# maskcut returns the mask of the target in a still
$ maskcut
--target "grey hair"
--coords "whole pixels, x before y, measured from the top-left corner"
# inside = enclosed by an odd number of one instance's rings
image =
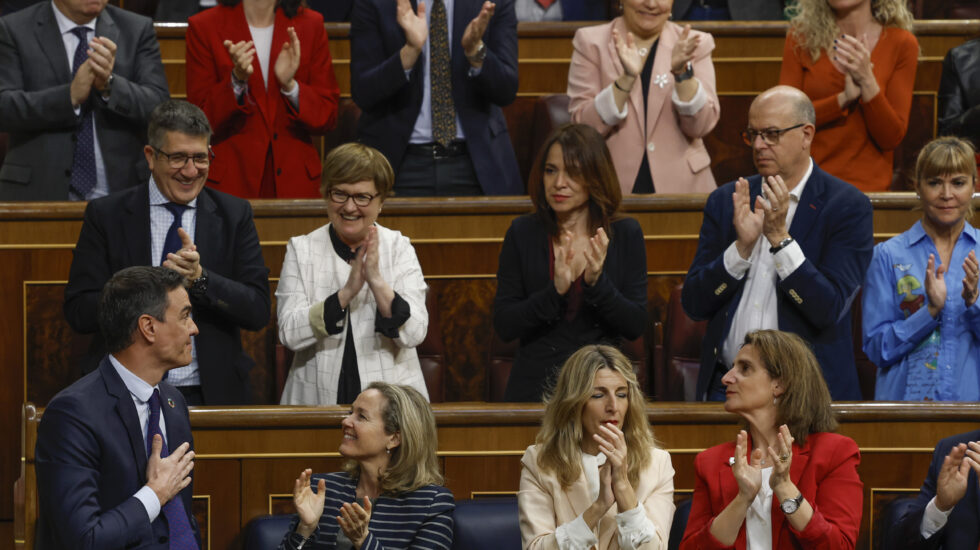
[[[211,127],[205,114],[200,108],[186,101],[170,99],[162,102],[155,107],[149,116],[148,125],[148,144],[158,150],[164,146],[165,137],[167,132],[177,132],[190,136],[203,137],[210,141]]]

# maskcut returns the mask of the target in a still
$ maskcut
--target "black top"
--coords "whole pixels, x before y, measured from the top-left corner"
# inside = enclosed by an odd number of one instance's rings
[[[583,285],[584,299],[578,314],[573,319],[565,319],[567,296],[559,295],[552,282],[549,263],[549,237],[542,221],[534,213],[516,218],[507,231],[500,256],[497,277],[498,285],[494,303],[494,325],[498,335],[505,341],[520,339],[504,398],[510,401],[539,401],[546,386],[567,358],[583,345],[599,343],[618,344],[622,338],[635,339],[642,335],[646,324],[647,265],[642,231],[637,221],[631,218],[623,218],[611,223],[610,242],[602,274],[594,286]]]
[[[659,38],[650,47],[650,51],[646,59],[641,75],[642,92],[644,111],[641,119],[644,123],[644,135],[646,135],[645,124],[647,118],[646,114],[654,60],[658,45]],[[655,193],[655,186],[653,182],[646,149],[644,148],[642,152],[642,160],[633,186],[632,193]]]
[[[356,353],[353,337],[353,331],[348,330],[346,336],[337,393],[337,404],[352,404],[361,390]],[[378,310],[375,319],[375,331],[393,339],[398,337],[398,329],[410,318],[410,306],[396,291],[391,305],[392,313],[391,318],[384,318]],[[343,321],[350,322],[348,310],[341,308],[337,292],[335,292],[324,301],[323,318],[328,334],[337,334],[345,329]],[[340,258],[349,263],[356,258],[357,250],[351,250],[339,237],[331,224],[328,230],[334,250]]]

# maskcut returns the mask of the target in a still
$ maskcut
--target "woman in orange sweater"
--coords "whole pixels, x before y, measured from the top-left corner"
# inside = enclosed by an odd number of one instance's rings
[[[800,88],[810,97],[816,109],[817,131],[811,150],[815,162],[825,170],[866,192],[888,190],[892,179],[894,150],[904,138],[907,128],[919,49],[916,38],[911,34],[913,20],[904,0],[800,0],[791,10],[790,29],[785,44],[779,83]]]

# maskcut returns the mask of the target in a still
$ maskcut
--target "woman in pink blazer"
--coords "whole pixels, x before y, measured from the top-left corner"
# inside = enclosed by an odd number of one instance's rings
[[[205,112],[213,128],[212,142],[215,154],[208,181],[210,187],[244,198],[297,198],[318,196],[321,171],[320,157],[310,137],[332,129],[336,121],[339,91],[332,67],[328,41],[321,14],[300,5],[300,0],[219,0],[221,4],[189,18],[187,34],[187,98]]]
[[[606,137],[623,193],[709,193],[717,187],[710,169],[710,158],[701,139],[715,127],[720,115],[713,65],[710,56],[715,44],[711,35],[668,22],[673,0],[623,0],[623,15],[606,24],[578,29],[575,35],[567,92],[570,97],[570,111],[572,121],[591,125]]]

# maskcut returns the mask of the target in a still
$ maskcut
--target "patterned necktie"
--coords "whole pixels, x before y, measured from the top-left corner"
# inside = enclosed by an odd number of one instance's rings
[[[451,69],[447,19],[446,9],[443,0],[433,0],[432,12],[430,18],[429,36],[430,46],[430,92],[433,140],[447,148],[456,136],[455,119],[455,112],[452,95]]]
[[[188,206],[171,202],[162,205],[173,214],[174,218],[165,238],[160,264],[161,266],[167,259],[168,254],[175,253],[181,249],[182,243],[177,230],[182,227],[182,217]]]
[[[96,171],[94,149],[94,124],[93,113],[85,101],[81,106],[80,115],[80,123],[76,137],[74,155],[70,181],[70,187],[84,200],[96,185]],[[71,32],[77,36],[79,41],[74,53],[72,69],[73,78],[87,58],[88,42],[87,38],[90,28],[82,26],[72,28]]]
[[[162,511],[167,519],[170,537],[169,546],[171,550],[199,550],[198,545],[181,497],[179,494],[162,506]],[[155,389],[149,401],[150,413],[146,439],[147,453],[148,458],[152,453],[152,443],[154,435],[160,434],[162,439],[163,437],[160,426],[161,400],[159,389]],[[169,444],[164,440],[160,454],[161,459],[169,456]]]

